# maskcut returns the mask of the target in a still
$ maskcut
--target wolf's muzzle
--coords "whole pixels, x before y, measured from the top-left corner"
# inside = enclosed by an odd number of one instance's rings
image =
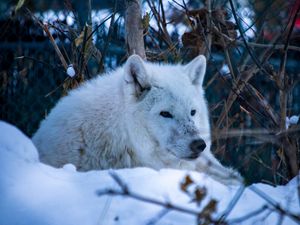
[[[204,152],[202,151],[206,148],[206,144],[204,140],[202,139],[195,139],[197,140],[193,140],[190,144],[189,146],[192,152],[195,153],[199,153]]]

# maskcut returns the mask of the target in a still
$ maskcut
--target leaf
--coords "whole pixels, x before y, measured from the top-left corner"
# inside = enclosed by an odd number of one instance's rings
[[[194,193],[194,197],[193,201],[197,201],[195,202],[199,205],[204,198],[207,194],[207,189],[204,187],[201,188],[199,187],[195,189]]]
[[[88,42],[91,42],[92,41],[92,37],[91,39],[90,35],[92,32],[92,27],[90,25],[86,24],[85,26],[78,37],[75,39],[75,43],[76,47],[77,47],[83,43],[84,38],[84,34],[86,31],[86,38],[90,37],[88,38],[90,39],[86,41]]]
[[[147,13],[143,16],[142,20],[143,28],[144,30],[148,30],[150,19],[150,13],[146,12]]]
[[[75,40],[75,46],[77,47],[81,45],[82,45],[81,51],[84,57],[85,61],[86,62],[87,62],[92,53],[92,38],[91,36],[92,32],[92,28],[90,25],[86,24],[83,30],[80,34]]]
[[[192,184],[194,183],[194,182],[189,175],[186,175],[183,182],[180,184],[180,187],[182,191],[187,192],[187,188]]]
[[[15,10],[15,13],[24,5],[25,1],[26,0],[19,0],[16,6],[14,12]]]
[[[203,209],[199,215],[198,213],[197,224],[206,225],[212,224],[212,215],[215,211],[216,213],[217,203],[218,203],[217,200],[213,199],[211,199]]]
[[[84,29],[80,34],[75,40],[75,46],[77,47],[82,44],[84,35]]]
[[[278,157],[280,158],[280,161],[285,162],[285,158],[284,151],[282,148],[279,148],[276,152]]]
[[[202,216],[207,218],[207,217],[211,216],[211,214],[215,212],[217,207],[217,202],[218,204],[217,200],[213,199],[211,199],[201,212]]]

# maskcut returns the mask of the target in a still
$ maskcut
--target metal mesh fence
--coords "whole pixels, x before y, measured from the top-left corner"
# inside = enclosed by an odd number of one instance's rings
[[[0,37],[0,120],[6,121],[15,125],[30,137],[35,132],[38,127],[40,122],[49,112],[60,98],[65,92],[63,85],[67,77],[65,70],[62,66],[58,56],[48,38],[43,32],[42,28],[29,16],[25,15],[14,19],[8,18],[0,19],[0,26],[3,31]],[[102,68],[92,57],[87,64],[89,70],[84,79],[88,79],[96,75],[99,71],[103,70],[103,63],[107,69],[114,67],[120,63],[124,56],[125,51],[122,44],[116,43],[117,37],[107,46],[107,33],[104,26],[99,26],[94,36],[97,47],[101,50],[105,49],[106,53],[102,63]],[[70,61],[72,61],[72,43],[66,41],[66,37],[55,31],[53,37],[65,55],[68,55]],[[61,16],[62,12],[57,12],[57,15],[52,15],[52,19]],[[67,23],[64,20],[57,23]],[[49,13],[44,13],[47,17]]]
[[[1,44],[1,54],[4,56],[10,56],[14,59],[10,62],[6,62],[11,65],[7,68],[3,68],[1,72],[1,78],[2,82],[1,87],[1,99],[0,118],[15,125],[28,135],[32,135],[37,128],[40,121],[50,110],[61,96],[62,90],[60,87],[65,77],[65,73],[57,67],[51,66],[58,64],[56,55],[52,47],[46,42],[40,43],[17,43]],[[21,58],[16,58],[19,56],[25,56]]]

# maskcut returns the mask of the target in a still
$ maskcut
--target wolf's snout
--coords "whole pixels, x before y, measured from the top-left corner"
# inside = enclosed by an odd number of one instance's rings
[[[192,152],[196,153],[200,153],[201,152],[206,148],[206,144],[204,140],[202,139],[195,139],[197,140],[193,140],[190,144],[189,146]]]

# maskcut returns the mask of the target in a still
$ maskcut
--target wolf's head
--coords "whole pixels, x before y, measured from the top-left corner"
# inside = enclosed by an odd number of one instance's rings
[[[158,149],[166,154],[170,154],[181,159],[195,159],[200,155],[202,151],[209,151],[211,142],[210,137],[210,128],[207,107],[202,86],[203,81],[206,69],[206,61],[205,57],[201,55],[197,57],[187,65],[162,65],[145,62],[137,55],[132,55],[127,61],[124,67],[125,78],[124,87],[125,106],[129,107],[130,116],[129,123],[133,120],[135,125],[128,124],[129,127],[135,127],[134,130],[129,130],[133,138],[139,138],[142,134],[144,140],[151,141]]]

